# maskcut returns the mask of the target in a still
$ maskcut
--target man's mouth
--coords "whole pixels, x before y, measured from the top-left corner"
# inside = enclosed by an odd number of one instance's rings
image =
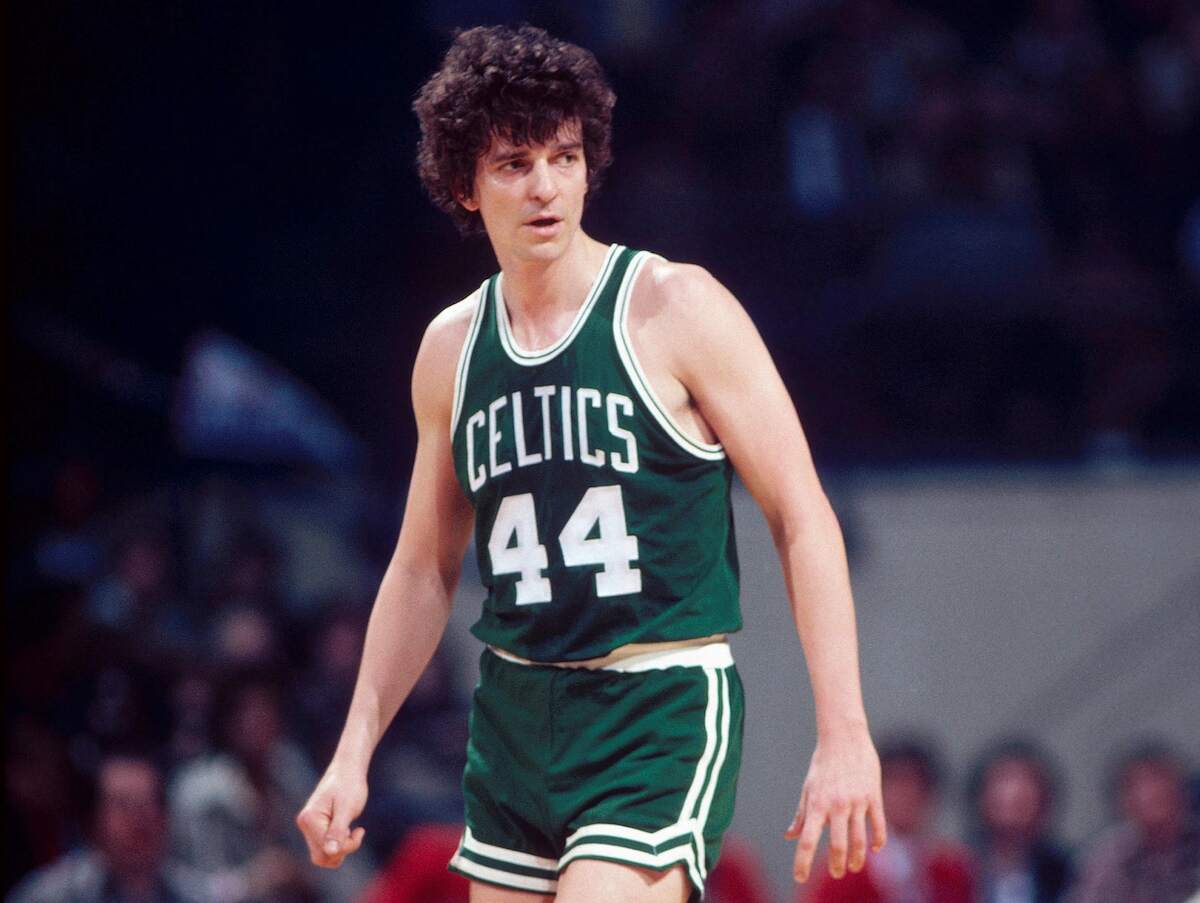
[[[535,227],[544,227],[551,226],[559,222],[559,218],[548,216],[531,220],[526,224]]]

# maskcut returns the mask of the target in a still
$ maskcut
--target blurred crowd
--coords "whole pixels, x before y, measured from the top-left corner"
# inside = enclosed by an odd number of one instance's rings
[[[24,10],[31,41],[19,94],[14,293],[24,310],[45,309],[159,372],[175,367],[198,330],[215,325],[302,375],[380,456],[391,480],[404,480],[412,436],[403,388],[422,328],[439,309],[474,288],[495,263],[483,238],[464,242],[421,194],[414,170],[413,92],[436,67],[454,25],[528,20],[595,50],[615,84],[614,164],[586,215],[592,235],[707,265],[750,308],[796,397],[819,460],[848,464],[948,460],[1152,460],[1196,456],[1200,445],[1200,14],[1193,0],[966,0],[656,0],[576,4],[539,0],[450,0],[434,4],[386,4],[336,22],[316,9],[195,11],[188,28],[160,11]],[[22,326],[33,353],[15,370],[17,410],[52,436],[37,403],[62,362],[45,363],[47,336]],[[93,355],[72,365],[101,394],[127,393],[108,413],[124,418],[154,392],[131,393],[129,368],[101,373]],[[86,342],[52,352],[79,358]],[[95,74],[85,85],[59,73]],[[97,31],[106,41],[70,41]]]
[[[783,3],[745,1],[686,4],[691,16],[630,11],[643,27],[612,30],[627,42],[608,51],[617,62],[619,141],[611,196],[597,202],[632,240],[712,265],[763,323],[814,435],[844,456],[890,447],[898,456],[1108,456],[1195,453],[1200,435],[1200,238],[1200,7],[1190,0],[1033,0],[1023,4],[907,2],[895,0]]]
[[[1200,890],[1200,836],[1187,768],[1176,753],[1161,743],[1145,742],[1122,752],[1114,759],[1109,792],[1116,821],[1083,850],[1069,851],[1054,836],[1054,817],[1060,791],[1055,765],[1034,742],[1021,738],[1002,739],[980,755],[972,770],[965,793],[967,834],[962,839],[939,834],[935,827],[940,793],[948,789],[935,749],[920,738],[898,738],[880,743],[884,798],[890,841],[861,871],[836,880],[822,873],[798,900],[810,903],[1074,903],[1191,901]]]
[[[4,892],[13,903],[117,903],[183,901],[235,903],[465,901],[465,884],[443,868],[456,845],[462,806],[458,783],[465,756],[466,712],[454,651],[442,647],[389,731],[373,762],[365,848],[337,872],[311,868],[293,819],[332,753],[352,693],[370,602],[349,593],[311,600],[286,566],[271,503],[247,491],[249,481],[217,476],[133,497],[106,493],[101,476],[83,459],[59,467],[45,508],[30,508],[30,542],[14,550],[9,575],[22,586],[8,601],[5,789],[8,814]],[[1068,851],[1054,839],[1054,813],[1060,802],[1057,769],[1034,742],[1010,737],[981,754],[965,788],[968,832],[956,839],[937,833],[943,803],[959,799],[933,745],[920,739],[899,737],[880,742],[890,841],[863,872],[838,881],[819,876],[799,899],[817,903],[1108,903],[1181,903],[1200,890],[1200,835],[1191,765],[1163,743],[1146,742],[1119,754],[1107,789],[1115,820],[1081,850]],[[732,837],[709,886],[709,900],[766,903],[772,899],[756,850],[766,838]]]
[[[439,650],[384,742],[373,765],[371,807],[365,819],[369,848],[339,872],[313,870],[293,820],[332,754],[353,689],[372,597],[349,592],[312,598],[299,566],[288,563],[264,493],[280,491],[274,478],[264,488],[248,476],[212,475],[193,486],[181,478],[133,496],[113,491],[92,462],[77,458],[57,468],[45,507],[26,507],[28,540],[10,551],[6,625],[5,787],[8,813],[4,889],[24,901],[144,900],[301,901],[357,899],[375,870],[413,824],[461,820],[460,774],[465,760],[465,702],[452,652]],[[334,504],[324,512],[334,543],[353,544],[335,525]],[[337,581],[354,586],[353,570],[336,561]],[[46,867],[16,892],[11,888],[32,869]]]

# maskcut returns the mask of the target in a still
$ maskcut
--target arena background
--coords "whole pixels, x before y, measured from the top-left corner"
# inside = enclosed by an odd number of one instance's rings
[[[407,378],[423,325],[495,266],[485,239],[462,240],[423,197],[412,166],[417,127],[409,103],[459,25],[528,20],[594,49],[616,86],[615,164],[584,220],[592,235],[707,265],[747,305],[788,381],[848,539],[860,618],[866,696],[876,733],[917,732],[936,743],[949,767],[939,825],[964,836],[963,782],[974,756],[992,740],[1018,732],[1052,751],[1067,784],[1057,822],[1063,840],[1082,850],[1111,817],[1103,779],[1112,754],[1151,734],[1200,762],[1200,196],[1200,10],[1176,0],[1038,0],[1032,3],[843,1],[512,3],[22,5],[9,9],[10,182],[9,209],[6,789],[14,841],[6,846],[5,887],[85,836],[80,787],[108,747],[140,745],[177,770],[218,742],[212,718],[225,676],[252,669],[282,682],[287,733],[319,770],[345,711],[355,639],[395,536],[414,442]],[[750,696],[745,765],[734,829],[759,856],[778,900],[788,899],[791,846],[782,839],[814,740],[809,692],[766,525],[743,493],[736,499],[747,628],[734,642]],[[465,633],[479,600],[472,551],[436,677],[394,730],[368,814],[378,863],[413,822],[455,818],[455,777],[477,644]]]

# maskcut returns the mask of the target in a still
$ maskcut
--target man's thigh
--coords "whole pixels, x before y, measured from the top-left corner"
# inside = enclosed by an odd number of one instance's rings
[[[487,884],[473,880],[470,884],[470,903],[554,903],[556,896],[519,891]]]
[[[633,903],[686,903],[691,892],[691,885],[681,865],[661,872],[597,860],[577,860],[561,874],[556,895],[544,895],[507,889],[473,881],[470,886],[470,903],[610,903],[614,901]]]
[[[560,875],[555,903],[609,903],[613,901],[627,901],[631,903],[686,903],[693,888],[682,865],[659,871],[599,860],[580,859],[573,862]]]

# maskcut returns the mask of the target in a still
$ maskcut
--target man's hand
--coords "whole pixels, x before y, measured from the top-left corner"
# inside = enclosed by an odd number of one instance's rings
[[[794,863],[794,879],[799,882],[807,881],[822,831],[827,823],[829,827],[829,872],[835,878],[842,878],[847,867],[854,872],[860,871],[865,863],[867,844],[867,825],[869,821],[872,851],[878,852],[886,842],[886,827],[882,802],[879,759],[865,727],[845,736],[818,739],[795,817],[785,834],[786,838],[798,840]]]
[[[364,832],[362,827],[350,828],[350,823],[361,814],[367,798],[367,782],[362,776],[346,777],[331,768],[322,778],[307,802],[296,818],[296,823],[305,839],[312,863],[323,868],[338,868],[346,856],[358,850],[362,843]]]

